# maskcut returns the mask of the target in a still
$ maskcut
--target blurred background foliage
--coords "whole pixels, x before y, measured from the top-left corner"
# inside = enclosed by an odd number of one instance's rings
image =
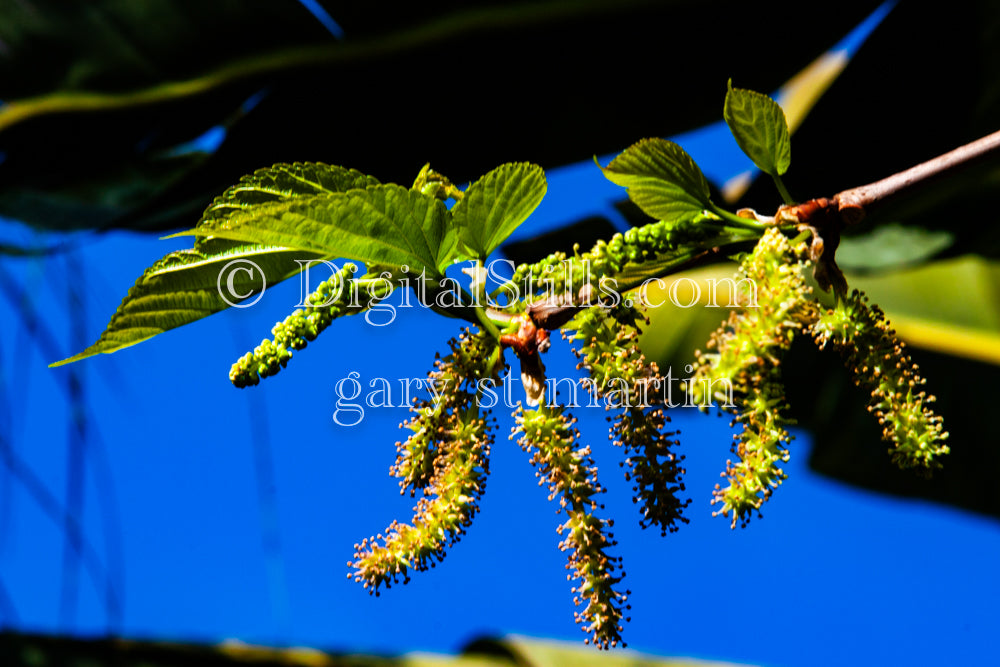
[[[879,2],[847,0],[821,8],[803,2],[732,3],[679,0],[393,3],[361,2],[113,0],[71,4],[54,0],[3,0],[0,11],[0,217],[39,232],[28,241],[3,241],[0,251],[10,256],[60,253],[82,235],[119,228],[152,233],[190,227],[208,202],[242,175],[275,162],[317,160],[350,166],[387,181],[409,183],[425,161],[460,183],[508,160],[527,160],[552,168],[619,151],[643,136],[670,136],[719,121],[727,79],[744,88],[776,92],[880,6]],[[938,500],[998,517],[1000,500],[991,488],[1000,457],[991,413],[1000,387],[1000,188],[1000,163],[995,158],[888,207],[853,231],[838,256],[852,286],[862,287],[886,310],[923,370],[951,436],[952,454],[931,481],[892,469],[863,400],[835,358],[798,345],[784,365],[795,416],[816,435],[811,464],[819,471],[857,485]],[[800,105],[787,187],[802,200],[880,179],[1000,128],[1000,4],[984,1],[949,4],[896,3],[844,68],[816,74],[783,103]],[[658,310],[644,340],[649,354],[665,365],[683,367],[723,317],[717,310]],[[504,250],[510,258],[531,259],[612,233],[616,225],[598,213],[514,242]],[[771,212],[781,202],[769,181],[713,182],[736,205]],[[34,307],[4,278],[4,294],[19,305],[23,327],[51,359],[61,358]],[[642,216],[623,201],[618,209],[631,224],[643,224]],[[731,275],[731,266],[697,268],[705,275]],[[66,386],[69,401],[79,394],[71,373]]]
[[[236,667],[244,665],[263,667],[674,667],[732,667],[733,663],[677,658],[665,658],[646,655],[633,651],[599,652],[583,645],[513,636],[499,638],[485,637],[471,641],[457,656],[420,653],[391,656],[331,653],[305,648],[276,649],[233,642],[212,646],[143,641],[66,639],[41,636],[0,633],[0,655],[6,665],[59,665],[63,667],[91,667],[96,664],[117,665],[124,667]]]
[[[758,90],[772,90],[844,35],[878,5],[873,2],[845,2],[818,22],[802,3],[776,2],[765,9],[730,3],[621,1],[447,2],[389,8],[377,2],[330,4],[336,24],[323,26],[299,1],[198,3],[178,1],[65,3],[37,1],[6,3],[2,26],[0,136],[0,214],[45,229],[124,228],[162,230],[189,226],[210,199],[250,170],[281,161],[334,160],[389,182],[409,182],[427,160],[458,183],[472,179],[505,161],[528,160],[550,167],[620,150],[639,137],[668,135],[718,120],[727,78]]]

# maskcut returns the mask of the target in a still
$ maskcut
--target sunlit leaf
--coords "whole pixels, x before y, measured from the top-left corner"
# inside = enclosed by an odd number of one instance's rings
[[[693,218],[711,205],[708,182],[694,160],[677,144],[661,138],[649,138],[635,143],[620,154],[602,171],[607,178],[616,184],[627,188],[630,199],[648,215],[659,220],[681,220]]]
[[[730,80],[724,106],[724,117],[737,143],[746,155],[763,171],[773,176],[779,176],[787,171],[790,163],[790,146],[789,131],[784,113],[779,105],[766,95],[753,91],[733,87]]]
[[[216,221],[224,220],[233,214],[263,204],[291,199],[360,189],[379,184],[378,180],[353,169],[319,163],[294,163],[290,164],[277,164],[242,177],[238,183],[228,189],[208,206],[198,226],[209,228]]]
[[[417,273],[426,268],[429,275],[436,275],[440,249],[447,240],[449,211],[439,199],[392,184],[371,186],[366,189],[296,198],[255,206],[229,216],[206,221],[194,229],[177,235],[209,236],[247,243],[294,248],[324,256],[341,257],[398,269],[404,266]]]
[[[320,255],[284,248],[251,246],[231,249],[212,255],[196,250],[184,250],[171,253],[146,270],[130,290],[97,342],[78,354],[53,364],[57,366],[77,361],[101,353],[109,353],[138,343],[164,332],[198,320],[258,294],[267,287],[299,272],[303,266],[296,262],[320,259]]]
[[[784,111],[790,135],[794,135],[819,102],[825,99],[829,89],[851,62],[852,51],[837,44],[819,56],[782,84],[776,94],[775,99]],[[749,169],[727,178],[720,186],[723,200],[730,205],[737,202],[746,192],[760,171]]]
[[[325,194],[332,194],[379,184],[378,180],[353,169],[319,163],[279,163],[243,176],[238,183],[213,200],[203,213],[197,227],[204,231],[210,230],[235,215],[260,205]],[[195,249],[213,254],[224,249],[246,244],[244,240],[231,240],[203,235],[195,242]]]
[[[255,216],[257,211],[286,206],[292,202],[333,195],[377,184],[376,180],[357,171],[318,163],[276,164],[246,176],[210,203],[197,227],[202,231],[193,249],[170,253],[147,270],[129,292],[97,342],[86,350],[55,365],[76,361],[96,354],[116,351],[225,309],[299,272],[303,268],[301,262],[338,256],[318,249],[286,247],[257,238],[225,236],[224,231],[235,220]],[[216,227],[223,233],[219,237],[211,233]]]
[[[469,186],[463,197],[452,209],[454,223],[463,242],[484,260],[495,249],[534,211],[546,193],[546,183],[544,171],[536,165],[525,163],[508,163],[494,169]]]

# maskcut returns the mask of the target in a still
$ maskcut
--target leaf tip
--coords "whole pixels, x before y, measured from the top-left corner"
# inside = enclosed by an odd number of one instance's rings
[[[197,229],[191,229],[189,230],[185,230],[161,237],[157,240],[167,240],[180,237],[193,236],[197,235]]]
[[[92,356],[92,354],[85,351],[77,354],[49,364],[47,367],[51,369],[74,363],[88,357]]]

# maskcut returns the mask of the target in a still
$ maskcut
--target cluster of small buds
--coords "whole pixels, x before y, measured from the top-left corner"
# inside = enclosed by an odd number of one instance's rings
[[[231,368],[229,376],[232,383],[239,388],[257,385],[264,378],[277,374],[291,359],[293,350],[302,350],[338,318],[364,310],[377,301],[385,298],[391,293],[393,286],[389,281],[378,281],[366,283],[365,298],[361,300],[358,290],[360,281],[353,279],[358,267],[349,263],[320,285],[307,299],[308,309],[297,309],[283,321],[276,324],[272,329],[273,340],[264,339],[259,346],[239,359]]]
[[[435,383],[431,398],[415,402],[411,409],[417,415],[405,425],[415,432],[405,443],[396,443],[400,454],[391,471],[401,480],[402,490],[423,488],[423,494],[414,509],[415,515],[410,525],[393,522],[385,533],[365,540],[356,545],[353,577],[376,595],[383,584],[388,587],[402,577],[405,584],[410,569],[425,570],[444,558],[446,548],[460,538],[478,510],[477,502],[485,490],[489,452],[493,439],[488,411],[480,411],[476,387],[480,378],[496,377],[498,357],[494,353],[498,345],[487,333],[472,334],[466,329],[458,339],[449,341],[451,353],[443,359],[438,359],[430,376]]]
[[[471,335],[467,329],[457,340],[452,339],[448,342],[451,352],[443,360],[438,354],[428,380],[431,390],[428,398],[416,399],[410,410],[416,415],[399,426],[413,431],[407,440],[396,443],[397,459],[390,471],[392,475],[400,479],[401,494],[408,489],[413,497],[418,489],[426,490],[434,473],[439,443],[445,439],[455,412],[474,402],[479,379],[495,376],[496,368],[489,368],[496,343],[486,334]]]
[[[630,229],[624,233],[616,233],[609,241],[599,240],[591,251],[581,254],[577,252],[571,257],[562,252],[554,253],[534,264],[524,264],[517,267],[511,280],[513,284],[526,287],[525,293],[532,293],[538,290],[551,290],[558,293],[569,292],[576,293],[585,284],[598,285],[601,279],[621,273],[627,264],[638,264],[662,257],[683,248],[710,245],[717,230],[698,224],[699,220],[661,221]]]
[[[664,430],[669,419],[664,413],[662,405],[654,405],[660,399],[665,380],[661,377],[655,363],[648,363],[638,345],[639,330],[635,323],[640,313],[633,308],[621,308],[613,314],[602,308],[593,308],[582,317],[573,338],[582,341],[579,350],[573,350],[581,360],[578,367],[587,369],[592,381],[587,383],[595,394],[611,399],[605,403],[608,410],[614,405],[621,408],[621,413],[615,418],[608,417],[612,424],[609,435],[613,443],[624,447],[626,458],[621,464],[626,470],[626,479],[634,482],[633,501],[641,504],[641,527],[658,526],[663,534],[678,530],[679,522],[688,523],[682,512],[690,503],[690,499],[681,500],[678,495],[686,490],[681,478],[685,472],[681,464],[684,457],[670,450],[680,443],[670,439],[679,432]]]
[[[410,569],[425,570],[444,559],[447,547],[459,540],[478,511],[477,502],[484,492],[488,468],[488,459],[493,438],[488,419],[480,414],[477,405],[463,406],[448,414],[441,420],[444,428],[428,485],[428,491],[417,503],[412,524],[391,523],[385,534],[365,539],[355,547],[354,560],[348,564],[355,571],[347,576],[362,584],[372,594],[379,595],[381,586],[388,588],[400,578],[407,583]]]
[[[616,543],[608,529],[613,526],[613,520],[598,518],[594,512],[601,507],[595,499],[603,490],[597,480],[597,470],[591,457],[589,447],[576,447],[580,432],[574,427],[575,420],[567,416],[561,406],[547,406],[543,400],[538,409],[526,411],[519,407],[514,414],[517,426],[513,429],[511,440],[517,432],[523,433],[518,443],[531,457],[540,485],[547,484],[550,493],[549,500],[559,497],[560,507],[567,517],[557,530],[564,537],[559,549],[569,552],[567,568],[571,572],[566,578],[577,583],[572,589],[575,605],[584,607],[574,617],[588,636],[588,641],[603,649],[624,644],[621,637],[624,610],[631,608],[627,603],[628,592],[615,589],[625,575],[620,569],[620,559],[606,554]]]
[[[576,293],[584,284],[597,284],[601,278],[614,272],[614,267],[607,262],[596,260],[585,262],[585,258],[601,255],[606,243],[601,239],[592,252],[581,255],[575,252],[571,257],[563,252],[552,253],[544,259],[533,264],[524,264],[517,266],[509,283],[518,286],[519,293],[529,295],[539,291],[555,294],[565,294]]]
[[[698,353],[694,374],[686,386],[692,403],[707,411],[714,398],[736,413],[743,430],[735,439],[733,450],[740,460],[727,462],[727,470],[721,475],[729,481],[727,486],[716,485],[712,503],[722,505],[713,515],[730,516],[733,528],[740,521],[744,526],[755,511],[759,516],[759,509],[785,477],[781,464],[788,461],[789,434],[784,427],[790,421],[781,414],[786,407],[780,372],[780,358],[798,332],[816,320],[816,308],[804,276],[806,245],[801,244],[793,248],[783,234],[773,227],[764,234],[753,251],[741,265],[741,310],[732,312],[726,322],[713,335],[707,346],[717,351],[709,354]],[[739,406],[731,400],[738,397]]]
[[[920,389],[925,383],[905,349],[905,344],[899,340],[880,309],[874,305],[869,306],[866,297],[855,289],[849,296],[841,300],[836,307],[821,314],[811,329],[817,343],[822,348],[829,343],[841,352],[856,384],[870,391],[869,409],[877,418],[883,429],[883,439],[894,445],[889,451],[899,468],[913,468],[928,471],[941,466],[938,457],[949,453],[941,418],[926,406],[936,399]]]
[[[447,177],[431,168],[428,162],[422,168],[415,179],[411,189],[442,200],[453,199],[457,201],[464,197],[464,192],[453,184]]]

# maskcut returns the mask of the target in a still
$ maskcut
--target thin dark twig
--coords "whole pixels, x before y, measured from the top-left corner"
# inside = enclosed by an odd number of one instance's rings
[[[272,452],[268,414],[262,396],[253,391],[247,406],[251,423],[251,434],[260,528],[261,545],[265,563],[272,617],[281,642],[289,635],[289,606],[286,574],[281,542],[280,524],[277,503],[277,484]],[[240,340],[246,337],[233,330],[234,339]]]
[[[8,389],[8,382],[2,344],[0,344],[0,439],[5,439],[9,442],[15,442],[14,432],[13,404],[15,397]],[[2,550],[10,531],[11,518],[13,510],[13,484],[6,469],[0,466],[0,550]],[[17,382],[19,378],[15,375],[10,385],[21,387]],[[14,355],[15,359],[30,356],[28,355]],[[16,345],[14,349],[25,349]],[[22,400],[26,393],[21,393]],[[19,333],[24,331],[20,328]]]
[[[87,540],[75,518],[66,512],[44,484],[14,452],[7,441],[0,437],[0,459],[13,478],[17,480],[42,511],[63,530],[73,533],[75,541],[79,546],[82,565],[94,582],[99,588],[102,582],[111,582],[110,576],[105,571],[96,552]],[[113,610],[116,617],[120,616],[120,607],[118,595],[110,583],[104,586],[107,608]]]
[[[19,315],[32,343],[37,346],[44,358],[58,359],[63,358],[62,352],[51,330],[38,316],[30,300],[30,295],[27,290],[22,289],[0,265],[0,292]]]
[[[85,413],[85,388],[82,369],[73,367],[69,373],[67,379],[69,394],[70,421],[67,442],[66,517],[74,517],[79,521],[83,516],[87,446],[87,425]],[[67,631],[71,630],[75,614],[78,591],[80,560],[79,534],[66,529],[64,536],[60,609],[60,626]],[[86,344],[84,300],[77,280],[71,279],[66,282],[68,309],[71,314],[71,346],[75,349],[81,349]],[[66,267],[67,275],[74,277],[82,274],[79,265],[73,253],[66,255]]]
[[[272,615],[281,642],[288,637],[288,595],[280,535],[275,474],[271,449],[266,408],[259,393],[254,392],[248,404],[252,426],[251,431],[262,547],[267,573]]]
[[[121,591],[121,599],[125,599],[125,566],[123,553],[121,525],[117,500],[114,490],[114,481],[107,455],[98,432],[93,428],[88,428],[88,449],[100,507],[108,574],[105,584],[104,596],[108,633],[112,635],[120,634],[122,626],[122,610],[120,605],[108,604],[112,598],[119,599],[115,591]]]
[[[81,400],[78,409],[74,408],[74,417],[83,420],[86,427],[85,444],[87,467],[92,474],[100,513],[108,578],[106,582],[105,602],[115,596],[115,591],[121,591],[121,599],[125,598],[125,566],[123,553],[121,525],[118,504],[114,489],[114,478],[106,449],[86,400]],[[88,292],[92,292],[95,280],[100,281],[100,275],[94,266],[87,266],[87,282],[78,284],[77,291],[80,306],[77,310],[82,314]],[[105,610],[108,634],[114,635],[120,632],[122,620],[120,607],[105,604]],[[81,350],[87,342],[85,326],[85,318],[82,316],[74,320],[71,347]],[[82,275],[79,260],[83,255],[81,250],[66,253],[67,274],[72,277]],[[123,386],[115,371],[117,364],[103,364],[100,369],[111,387]],[[68,401],[73,404],[73,383],[77,380],[69,373],[61,385],[66,389]],[[56,280],[52,289],[58,289],[66,280]],[[58,278],[56,272],[48,271],[45,275]],[[69,251],[77,250],[70,246]]]
[[[74,541],[78,545],[84,569],[96,588],[103,591],[104,602],[110,630],[121,626],[122,611],[117,586],[111,572],[105,570],[96,552],[85,537],[74,515],[66,510],[43,483],[18,456],[9,439],[0,431],[0,457],[3,467],[47,515],[66,532],[66,539]],[[18,285],[9,274],[0,267],[0,292],[20,316],[23,326],[18,328],[19,334],[24,333],[31,344],[37,346],[43,358],[57,359],[65,356],[47,324],[39,318],[31,300],[30,291]],[[120,532],[117,519],[105,510],[105,522],[110,533],[108,537],[109,560],[112,554],[119,555],[121,551],[120,541],[114,537]],[[69,375],[67,380],[58,384],[66,393],[67,400],[73,405],[74,390]],[[15,355],[15,361],[28,358],[25,354]],[[114,498],[107,502],[114,508]],[[80,404],[81,411],[87,406]],[[115,549],[110,548],[114,541]]]

